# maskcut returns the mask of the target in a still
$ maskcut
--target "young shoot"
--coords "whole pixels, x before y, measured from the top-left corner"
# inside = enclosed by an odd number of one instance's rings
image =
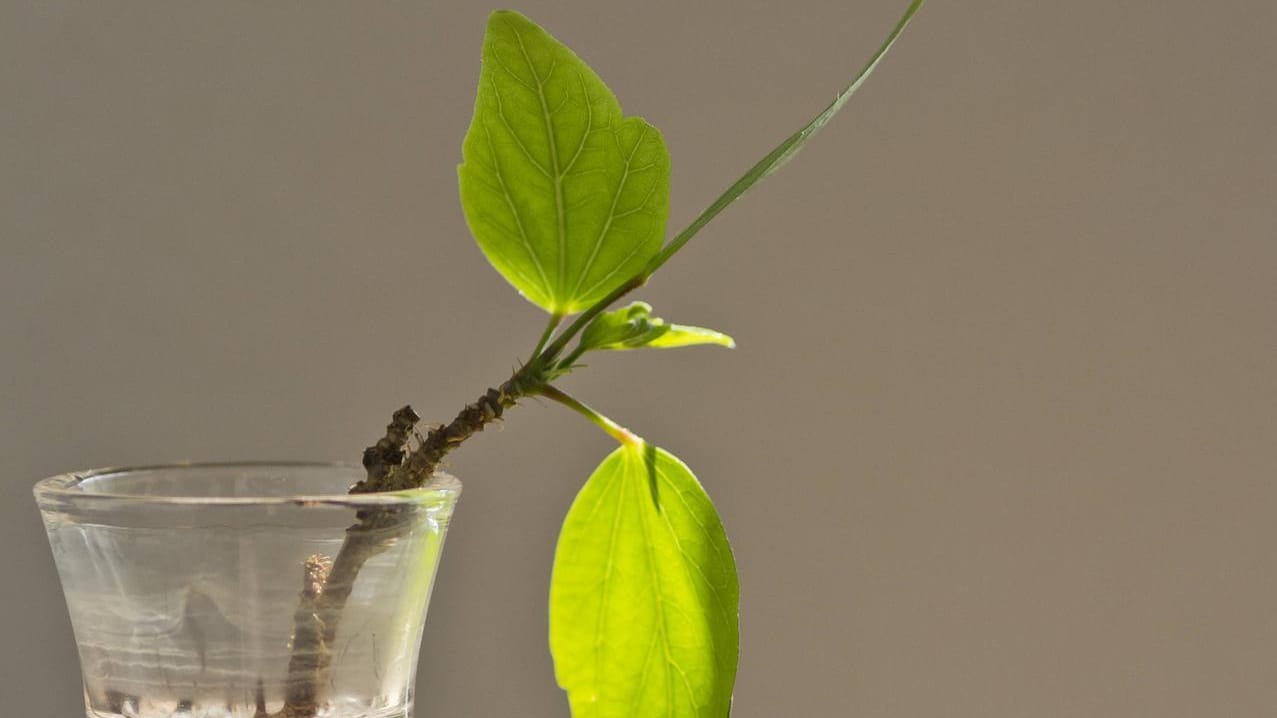
[[[473,119],[463,143],[458,175],[461,202],[470,231],[487,260],[522,296],[549,315],[532,352],[512,376],[464,408],[452,421],[417,435],[418,416],[408,406],[395,413],[384,437],[364,452],[367,475],[351,492],[387,491],[421,486],[451,451],[527,397],[545,397],[585,417],[620,444],[585,482],[564,520],[554,560],[549,601],[550,641],[558,684],[566,690],[574,718],[673,716],[696,718],[724,718],[729,714],[737,665],[739,584],[731,548],[713,503],[691,470],[672,454],[653,445],[560,389],[558,380],[580,368],[583,355],[592,352],[673,348],[705,344],[734,347],[733,339],[720,331],[664,321],[642,300],[610,311],[616,302],[640,288],[725,208],[795,155],[838,112],[878,64],[923,3],[913,0],[886,40],[829,106],[752,166],[687,227],[665,242],[670,186],[670,158],[659,130],[638,116],[627,116],[605,82],[574,52],[524,16],[508,10],[492,13],[487,26]],[[288,717],[314,716],[327,676],[342,607],[362,563],[381,549],[396,521],[394,514],[366,512],[348,532],[345,544],[326,572],[312,613],[322,630],[297,631],[294,653],[319,656],[290,667],[290,698],[283,711]]]

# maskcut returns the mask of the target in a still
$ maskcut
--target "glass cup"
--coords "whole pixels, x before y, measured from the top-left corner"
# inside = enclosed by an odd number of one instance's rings
[[[448,524],[461,488],[457,479],[440,473],[418,490],[349,496],[345,491],[363,476],[362,468],[294,462],[178,465],[98,470],[57,476],[38,482],[35,492],[58,568],[79,651],[87,714],[91,718],[310,718],[408,718],[412,716],[415,669],[425,614]]]

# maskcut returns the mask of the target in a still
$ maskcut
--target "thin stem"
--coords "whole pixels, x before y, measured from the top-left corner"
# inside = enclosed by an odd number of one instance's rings
[[[529,361],[535,361],[540,355],[542,350],[549,340],[564,318],[563,314],[556,313],[551,316],[547,325],[536,346],[532,352]]]
[[[748,190],[774,172],[797,153],[802,146],[835,116],[861,86],[880,62],[923,4],[924,0],[913,0],[885,40],[863,68],[823,111],[800,129],[792,134],[754,165],[725,191],[685,229],[681,232],[660,251],[644,269],[644,273],[649,276],[661,267],[707,224]]]
[[[552,385],[545,385],[537,393],[569,408],[585,417],[598,426],[607,434],[622,444],[634,446],[641,444],[643,440],[627,429],[562,391]]]
[[[575,364],[576,361],[586,352],[585,348],[579,346],[575,349],[558,364],[559,368],[563,370],[571,370]]]
[[[560,354],[570,340],[578,333],[595,317],[616,301],[635,289],[644,285],[648,277],[648,273],[640,273],[624,283],[582,313],[544,350],[543,355],[552,361]]]

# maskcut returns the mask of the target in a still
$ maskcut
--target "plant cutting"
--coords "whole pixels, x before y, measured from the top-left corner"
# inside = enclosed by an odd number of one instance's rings
[[[470,230],[487,260],[521,295],[548,315],[532,349],[509,378],[487,390],[446,423],[426,425],[410,406],[395,412],[383,436],[363,452],[361,471],[325,465],[211,465],[99,471],[52,478],[36,487],[78,635],[89,715],[297,717],[409,716],[422,618],[459,483],[439,470],[451,452],[527,398],[544,398],[584,417],[619,444],[585,482],[564,520],[552,566],[549,647],[574,717],[677,716],[720,718],[729,714],[737,665],[739,585],[730,544],[712,501],[689,466],[564,390],[564,379],[607,352],[735,344],[726,333],[662,319],[643,300],[616,305],[640,289],[724,209],[793,156],[841,109],[885,55],[923,2],[914,0],[881,47],[828,107],[751,167],[687,227],[666,241],[671,161],[659,131],[639,116],[628,116],[604,81],[568,47],[518,12],[497,11],[488,20],[473,119],[464,139],[458,173],[461,204]]]

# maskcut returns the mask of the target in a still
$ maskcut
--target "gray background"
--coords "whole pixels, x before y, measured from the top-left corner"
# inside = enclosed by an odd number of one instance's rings
[[[1274,5],[1266,0],[1034,3],[933,1],[852,106],[804,155],[705,232],[643,292],[664,315],[731,331],[741,347],[605,357],[568,383],[576,393],[691,463],[716,498],[736,548],[743,584],[743,651],[734,716],[1252,716],[1277,714],[1277,253]],[[455,170],[477,75],[484,3],[6,2],[0,8],[0,493],[0,715],[67,717],[80,712],[74,644],[29,488],[38,477],[69,469],[182,459],[299,458],[354,460],[396,407],[410,400],[429,419],[449,417],[526,354],[543,320],[490,270],[468,236],[456,201]],[[529,2],[519,6],[591,61],[627,106],[663,129],[674,159],[672,229],[684,224],[755,158],[823,105],[894,23],[905,2]],[[609,447],[607,438],[558,407],[530,404],[459,452],[451,467],[467,483],[427,627],[419,688],[442,716],[563,716],[546,648],[545,598],[556,527],[578,485]]]

